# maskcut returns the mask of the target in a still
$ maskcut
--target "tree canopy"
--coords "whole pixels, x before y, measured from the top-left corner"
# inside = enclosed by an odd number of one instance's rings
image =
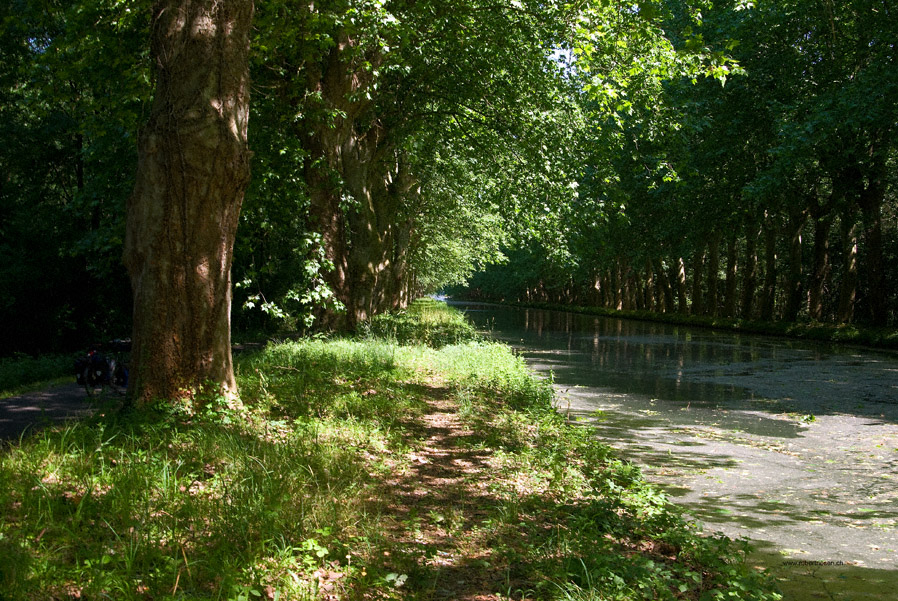
[[[416,296],[467,283],[472,294],[493,298],[590,303],[616,307],[771,319],[894,322],[896,113],[896,21],[887,1],[753,3],[746,1],[645,2],[498,0],[344,0],[324,3],[272,1],[255,6],[248,51],[250,180],[236,213],[236,233],[228,259],[235,290],[230,318],[239,332],[351,327],[377,313],[399,308]],[[149,46],[161,12],[197,5],[199,1],[110,0],[66,3],[12,1],[0,8],[0,257],[0,316],[11,328],[0,352],[67,349],[101,338],[128,337],[133,322],[128,277],[120,260],[125,238],[125,208],[138,180],[138,141],[160,97],[162,48]],[[207,61],[184,69],[207,76],[217,67]]]

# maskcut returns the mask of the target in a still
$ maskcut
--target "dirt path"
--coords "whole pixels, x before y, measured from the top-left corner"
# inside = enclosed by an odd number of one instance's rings
[[[414,558],[430,574],[430,584],[427,591],[420,591],[421,598],[467,601],[499,601],[502,597],[492,592],[503,589],[504,570],[490,561],[490,549],[482,523],[497,500],[488,492],[490,451],[471,448],[466,441],[476,435],[459,420],[457,403],[446,398],[445,389],[432,388],[426,414],[412,425],[413,448],[409,455],[410,466],[398,475],[384,483],[383,498],[387,499],[391,525],[388,531],[405,553]]]
[[[15,439],[33,429],[88,415],[94,410],[94,406],[90,401],[83,387],[74,383],[75,382],[0,400],[0,442]]]

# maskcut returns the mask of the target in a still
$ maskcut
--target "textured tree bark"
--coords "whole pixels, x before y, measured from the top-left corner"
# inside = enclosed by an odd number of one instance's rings
[[[843,248],[842,269],[839,301],[836,318],[838,323],[849,323],[853,320],[858,283],[858,228],[854,206],[849,206],[842,212],[840,230]]]
[[[737,276],[738,270],[738,264],[737,239],[736,235],[731,235],[727,241],[727,264],[726,271],[723,316],[729,318],[735,317],[736,313],[737,294],[738,284]]]
[[[346,307],[342,314],[327,310],[319,315],[323,327],[339,330],[351,330],[373,314],[404,306],[411,292],[406,253],[413,221],[402,215],[403,202],[416,184],[403,161],[404,157],[391,142],[384,124],[378,119],[368,92],[373,80],[370,73],[352,62],[359,60],[351,38],[344,31],[335,37],[334,46],[322,64],[306,66],[307,86],[312,92],[309,113],[325,112],[330,118],[310,120],[305,146],[309,153],[305,168],[311,201],[310,226],[321,233],[326,255],[335,268],[324,276],[337,299]],[[377,65],[383,58],[375,52],[365,55],[366,62]]]
[[[171,399],[192,394],[200,387],[211,385],[228,395],[237,394],[230,347],[231,271],[232,252],[243,196],[250,177],[247,132],[249,109],[248,51],[253,5],[251,0],[158,0],[154,6],[151,49],[156,65],[156,91],[148,122],[140,136],[138,169],[134,191],[129,199],[124,257],[134,293],[134,313],[130,396],[138,405],[156,399]]]
[[[803,252],[802,233],[808,214],[805,210],[793,210],[790,214],[787,233],[789,245],[787,278],[784,287],[786,298],[783,311],[783,319],[792,322],[796,321],[801,307],[803,294],[802,285],[802,268]]]

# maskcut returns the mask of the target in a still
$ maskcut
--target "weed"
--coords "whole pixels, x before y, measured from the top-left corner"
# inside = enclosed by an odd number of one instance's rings
[[[74,379],[74,357],[66,355],[52,355],[33,357],[23,354],[17,354],[11,357],[0,358],[0,399],[19,394],[33,388],[37,385],[66,378]]]
[[[478,339],[476,331],[460,312],[451,309],[444,303],[428,298],[415,300],[406,311],[395,313],[378,315],[361,324],[359,330],[362,337],[383,338],[396,341],[400,344],[422,344],[438,348],[452,344],[458,344]]]
[[[743,546],[723,538],[705,538],[655,489],[646,484],[635,466],[618,460],[584,428],[570,427],[552,407],[552,383],[535,379],[507,347],[476,340],[436,348],[371,338],[298,341],[272,345],[238,359],[239,407],[213,394],[199,395],[191,408],[163,404],[152,410],[100,413],[82,422],[43,430],[0,454],[0,594],[1,598],[232,599],[425,599],[440,587],[474,586],[482,577],[483,594],[504,593],[546,599],[718,598],[769,601],[777,598],[763,577],[745,565]],[[435,401],[461,408],[455,414],[466,433],[459,454],[474,453],[481,465],[455,483],[431,489],[417,504],[400,496],[403,483],[422,487],[426,479],[410,460],[434,439],[421,423]],[[445,581],[447,572],[438,563],[458,557],[458,569],[482,576]],[[438,481],[453,464],[435,466]]]

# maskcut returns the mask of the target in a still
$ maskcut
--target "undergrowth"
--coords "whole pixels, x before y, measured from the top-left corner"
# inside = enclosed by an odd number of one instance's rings
[[[0,399],[20,393],[31,388],[40,383],[58,380],[65,377],[73,379],[74,369],[74,359],[68,355],[49,355],[34,357],[23,354],[18,354],[14,356],[0,358]]]
[[[472,324],[466,320],[463,314],[448,307],[445,303],[429,298],[421,298],[412,302],[406,310],[394,313],[376,315],[360,325],[359,332],[363,337],[384,338],[403,344],[419,343],[438,348],[450,344],[458,344],[478,339],[478,334]]]
[[[435,348],[372,338],[299,341],[273,345],[238,360],[241,408],[211,396],[190,406],[166,404],[126,413],[110,408],[85,421],[35,434],[0,451],[0,599],[277,599],[445,599],[447,588],[478,585],[489,599],[710,599],[777,600],[764,577],[746,564],[742,546],[722,538],[704,537],[629,464],[620,461],[584,429],[568,426],[552,408],[552,386],[531,376],[522,360],[501,345],[477,341]],[[393,482],[412,479],[429,435],[420,423],[436,396],[452,403],[469,434],[463,442],[486,462],[460,496],[467,504],[417,515],[415,507],[399,507]],[[427,522],[445,528],[460,570],[493,576],[467,582],[439,563],[437,547],[420,534]],[[405,510],[404,536],[391,528]]]

